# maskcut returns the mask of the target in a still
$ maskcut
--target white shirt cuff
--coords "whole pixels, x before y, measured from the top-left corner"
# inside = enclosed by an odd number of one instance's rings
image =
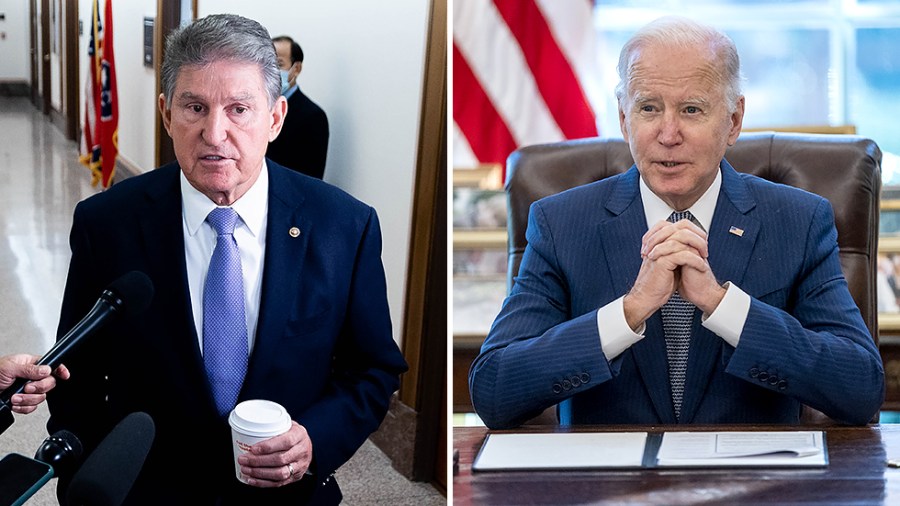
[[[637,333],[630,328],[625,317],[624,311],[623,296],[598,309],[597,314],[597,322],[602,350],[608,361],[612,360],[644,337],[645,324],[642,324]]]
[[[702,315],[702,326],[713,332],[734,347],[738,345],[742,331],[748,315],[751,302],[751,297],[729,281],[725,285],[726,293],[719,305],[710,315]]]

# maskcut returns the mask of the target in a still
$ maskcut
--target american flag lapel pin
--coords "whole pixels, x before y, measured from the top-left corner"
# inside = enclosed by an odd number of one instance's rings
[[[744,231],[743,229],[733,226],[731,226],[728,232],[739,237],[743,235]]]

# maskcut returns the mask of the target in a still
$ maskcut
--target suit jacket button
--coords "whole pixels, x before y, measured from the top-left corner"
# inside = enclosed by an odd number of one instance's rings
[[[580,377],[576,375],[571,378],[571,382],[572,386],[577,388],[581,385],[581,381]]]
[[[562,386],[564,390],[570,390],[572,387],[572,383],[567,379],[566,379],[562,381]]]
[[[774,386],[778,384],[779,380],[778,376],[773,374],[769,377],[768,382],[770,385]]]
[[[749,374],[751,378],[756,378],[759,374],[759,369],[755,367],[754,367],[749,370]]]
[[[553,393],[558,394],[562,392],[562,388],[560,384],[558,383],[554,383],[552,387],[552,389]]]
[[[587,373],[582,373],[580,376],[580,377],[582,384],[586,384],[589,383],[590,379],[590,375]]]
[[[769,374],[765,371],[760,371],[757,377],[758,381],[764,382],[769,378]]]
[[[788,382],[785,380],[783,379],[779,381],[778,380],[777,387],[780,390],[784,390],[787,388]]]

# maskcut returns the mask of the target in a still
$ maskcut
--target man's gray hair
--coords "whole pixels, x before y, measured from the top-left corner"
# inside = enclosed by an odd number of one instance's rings
[[[161,81],[167,109],[171,107],[176,80],[181,69],[187,66],[205,66],[220,61],[228,61],[255,64],[259,67],[268,95],[268,102],[270,109],[281,94],[281,80],[274,47],[268,32],[263,26],[254,20],[231,14],[218,14],[205,17],[175,30],[166,39],[166,51],[161,73]]]
[[[734,112],[737,106],[737,102],[742,93],[741,88],[742,80],[739,57],[735,44],[728,36],[712,27],[698,23],[687,18],[676,16],[667,16],[658,19],[641,28],[626,42],[620,54],[617,69],[620,80],[615,91],[619,103],[628,96],[631,79],[631,70],[636,57],[643,48],[650,46],[666,45],[680,47],[695,47],[699,45],[707,45],[714,54],[724,86],[729,112]]]

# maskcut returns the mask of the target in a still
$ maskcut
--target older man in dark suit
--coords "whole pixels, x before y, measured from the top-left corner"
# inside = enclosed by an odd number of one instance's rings
[[[530,209],[525,253],[513,288],[469,373],[473,406],[491,428],[512,427],[556,404],[561,423],[584,424],[798,423],[804,403],[843,423],[865,424],[877,413],[884,396],[884,372],[879,352],[849,292],[841,270],[832,208],[825,198],[738,172],[722,157],[741,132],[745,101],[740,91],[740,64],[734,42],[715,29],[681,18],[665,18],[640,29],[624,46],[619,61],[620,84],[617,89],[620,125],[636,164],[628,172],[536,201]]]
[[[144,410],[155,419],[157,438],[126,504],[337,504],[342,496],[332,475],[380,424],[406,364],[392,337],[381,254],[380,230],[375,210],[334,187],[264,159],[267,143],[279,134],[286,109],[270,36],[257,22],[232,15],[212,15],[178,30],[168,39],[159,106],[178,161],[125,181],[78,204],[70,237],[72,252],[59,329],[69,329],[91,306],[106,283],[131,270],[146,272],[156,288],[149,310],[134,318],[116,321],[84,345],[68,364],[74,378],[51,393],[49,432],[65,428],[80,436],[89,452],[127,413]],[[288,432],[256,445],[239,462],[247,485],[236,480],[227,415],[236,403],[248,399],[266,399],[282,404],[294,420]],[[61,481],[58,494],[64,499],[66,483]]]

